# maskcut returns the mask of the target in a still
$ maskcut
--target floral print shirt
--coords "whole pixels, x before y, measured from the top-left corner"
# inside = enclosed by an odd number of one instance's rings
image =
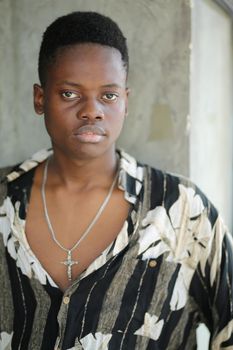
[[[74,282],[64,293],[59,289],[30,248],[25,233],[25,223],[33,178],[37,165],[51,155],[52,150],[44,150],[37,153],[30,159],[10,169],[1,169],[0,205],[0,350],[49,350],[53,349],[72,350],[134,350],[155,350],[159,349],[186,350],[196,349],[196,328],[200,322],[204,322],[210,331],[210,348],[215,350],[220,349],[233,349],[233,283],[232,274],[233,260],[232,239],[216,210],[201,191],[187,179],[161,171],[139,163],[132,157],[123,151],[118,151],[120,158],[120,168],[118,186],[124,192],[125,198],[132,206],[127,219],[117,237]]]

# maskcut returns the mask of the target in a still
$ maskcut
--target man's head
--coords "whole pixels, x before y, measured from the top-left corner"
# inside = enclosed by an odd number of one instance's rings
[[[128,59],[126,40],[115,22],[108,18],[99,14],[91,12],[75,12],[59,18],[48,27],[44,35],[41,46],[39,60],[39,74],[42,85],[34,84],[34,105],[36,113],[44,116],[45,124],[55,152],[60,152],[73,158],[89,159],[108,154],[114,154],[115,143],[121,131],[127,112],[129,90],[126,85],[127,81]]]
[[[118,26],[114,21],[107,17],[95,12],[74,12],[67,15],[60,17],[53,22],[46,30],[43,37],[40,49],[38,70],[39,72],[39,77],[42,87],[46,81],[46,75],[50,65],[54,63],[58,55],[68,48],[74,45],[86,43],[94,43],[115,48],[120,52],[123,64],[127,73],[129,65],[128,51],[125,37]]]

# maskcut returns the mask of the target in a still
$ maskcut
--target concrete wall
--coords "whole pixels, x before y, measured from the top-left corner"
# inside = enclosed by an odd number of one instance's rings
[[[233,59],[232,32],[232,21],[229,15],[223,11],[220,7],[210,0],[194,0],[192,11],[192,40],[190,92],[190,176],[202,189],[214,203],[220,211],[230,229],[232,229],[233,165]],[[203,350],[208,349],[209,337],[209,332],[205,326],[200,325],[197,332],[198,349]]]
[[[32,84],[37,81],[37,56],[42,33],[47,25],[58,16],[74,10],[95,10],[109,15],[118,22],[128,39],[130,55],[130,70],[129,83],[131,91],[129,114],[124,131],[118,144],[145,162],[180,173],[188,175],[189,159],[188,138],[186,132],[187,117],[189,109],[189,49],[191,26],[189,1],[181,0],[158,0],[154,1],[132,0],[71,0],[67,1],[59,0],[0,0],[0,7],[0,123],[0,145],[1,149],[0,166],[22,160],[33,152],[49,144],[44,130],[42,118],[36,117],[32,104]]]
[[[229,15],[222,10],[217,4],[210,0],[196,0],[193,2],[192,21],[192,39],[191,84],[190,104],[191,116],[190,141],[190,176],[203,190],[219,209],[227,224],[232,230],[233,165],[233,49],[232,20]]]

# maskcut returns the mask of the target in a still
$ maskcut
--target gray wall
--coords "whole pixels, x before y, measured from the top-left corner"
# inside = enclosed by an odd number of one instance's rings
[[[191,67],[191,77],[190,84],[191,88],[190,99],[191,124],[190,133],[190,176],[202,189],[210,198],[220,211],[225,221],[230,228],[233,228],[232,211],[233,185],[233,68],[233,51],[232,18],[220,7],[211,0],[195,0],[192,12],[192,44]]]
[[[0,0],[0,144],[1,150],[0,165],[4,165],[22,160],[35,151],[49,144],[43,125],[43,119],[36,116],[32,104],[32,84],[37,81],[37,56],[42,33],[47,25],[58,16],[74,10],[95,10],[108,15],[118,22],[128,39],[130,55],[130,69],[129,84],[131,91],[129,114],[123,133],[119,141],[119,146],[124,148],[140,159],[153,165],[184,174],[188,174],[189,164],[189,154],[188,137],[186,128],[189,109],[189,49],[191,25],[189,1],[181,0],[121,0],[65,0]]]

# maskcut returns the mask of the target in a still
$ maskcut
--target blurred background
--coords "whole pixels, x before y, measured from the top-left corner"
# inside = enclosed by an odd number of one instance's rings
[[[42,34],[47,26],[58,16],[77,10],[91,10],[100,12],[109,16],[119,24],[128,40],[130,63],[129,85],[131,90],[129,113],[124,130],[117,145],[135,156],[141,161],[162,169],[188,176],[203,190],[219,210],[231,231],[233,226],[232,215],[233,193],[233,43],[232,21],[233,15],[233,0],[68,0],[0,0],[0,166],[10,165],[21,161],[41,148],[48,147],[50,143],[45,131],[42,117],[38,117],[33,110],[32,95],[32,84],[38,82],[37,67],[37,58]],[[208,332],[201,327],[198,331],[198,350],[208,349]]]

